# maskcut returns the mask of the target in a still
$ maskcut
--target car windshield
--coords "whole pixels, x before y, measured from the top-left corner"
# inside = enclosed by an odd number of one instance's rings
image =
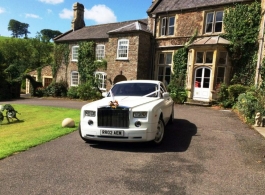
[[[157,84],[151,83],[124,83],[120,84],[116,84],[111,90],[109,94],[108,92],[108,97],[113,96],[139,96],[154,97],[158,97],[158,92],[159,88]],[[112,92],[112,96],[111,94]]]

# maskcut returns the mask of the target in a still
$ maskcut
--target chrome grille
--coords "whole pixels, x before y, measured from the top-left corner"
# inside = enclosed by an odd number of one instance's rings
[[[115,108],[107,107],[101,107],[103,108],[98,108],[98,115],[97,113],[98,121],[98,125],[99,127],[124,128],[128,128],[129,126],[129,108],[119,107]]]

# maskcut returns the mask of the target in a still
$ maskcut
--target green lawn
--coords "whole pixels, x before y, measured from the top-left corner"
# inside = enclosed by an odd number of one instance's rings
[[[24,151],[30,148],[49,141],[59,137],[70,133],[76,130],[79,124],[80,110],[78,109],[73,109],[53,107],[27,105],[11,104],[19,114],[17,114],[17,118],[21,121],[15,121],[8,123],[5,118],[0,125],[0,159],[4,158],[18,152]],[[75,122],[75,128],[62,128],[62,121],[66,118],[72,118]],[[3,114],[5,115],[5,110]]]

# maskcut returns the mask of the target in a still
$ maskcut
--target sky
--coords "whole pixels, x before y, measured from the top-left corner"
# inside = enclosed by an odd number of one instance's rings
[[[11,31],[8,31],[8,25],[10,20],[13,19],[23,23],[29,24],[28,30],[30,33],[27,37],[34,37],[43,29],[57,30],[63,33],[71,29],[71,22],[73,18],[73,4],[77,2],[83,4],[85,8],[84,18],[86,26],[108,23],[119,22],[130,20],[144,19],[148,17],[146,12],[152,3],[152,0],[0,0],[0,36],[11,37]]]

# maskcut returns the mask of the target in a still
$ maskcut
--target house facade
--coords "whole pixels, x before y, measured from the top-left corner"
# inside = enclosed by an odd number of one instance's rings
[[[189,46],[188,49],[186,88],[188,92],[188,99],[191,101],[197,101],[210,102],[217,98],[217,91],[221,83],[229,84],[232,65],[225,47],[230,44],[229,40],[222,39],[219,35],[225,32],[223,22],[225,8],[230,7],[238,3],[251,3],[255,1],[251,0],[209,0],[205,1],[183,0],[176,1],[168,0],[155,0],[147,11],[149,18],[149,28],[153,30],[153,35],[156,43],[153,54],[154,78],[169,83],[170,77],[170,73],[172,73],[173,57],[174,53],[185,45],[197,31],[196,38]],[[263,2],[263,14],[264,12],[264,0]],[[264,42],[264,35],[262,40]]]
[[[217,95],[217,90],[221,83],[229,84],[230,78],[230,73],[233,66],[230,61],[226,47],[231,42],[220,37],[220,34],[224,33],[224,28],[223,21],[225,8],[240,3],[251,3],[255,0],[209,0],[205,1],[183,0],[153,0],[147,11],[148,18],[144,19],[90,26],[85,26],[84,19],[84,6],[76,2],[73,6],[74,17],[72,23],[72,29],[54,39],[54,43],[68,43],[70,52],[68,69],[63,63],[57,74],[57,80],[66,80],[70,86],[77,86],[79,83],[79,76],[77,62],[79,43],[82,41],[92,41],[96,44],[95,48],[96,60],[107,60],[107,69],[98,70],[95,74],[101,81],[100,88],[102,91],[107,90],[115,83],[123,80],[142,79],[150,79],[161,80],[167,85],[170,81],[173,70],[173,56],[176,51],[186,45],[197,31],[196,38],[188,47],[187,75],[186,80],[186,88],[188,92],[188,100],[195,101],[210,102],[216,99]],[[262,17],[261,28],[259,38],[259,53],[257,67],[257,73],[260,68],[264,53],[264,14],[265,0],[261,0],[262,4]],[[260,82],[259,73],[256,77],[256,82]]]
[[[127,21],[123,22],[98,25],[85,27],[83,18],[84,10],[84,5],[75,2],[74,7],[74,18],[72,22],[72,30],[69,31],[53,39],[55,43],[65,43],[69,44],[70,52],[69,64],[67,70],[65,65],[61,66],[57,74],[57,80],[67,80],[70,86],[77,86],[79,83],[79,76],[77,64],[78,60],[78,55],[79,43],[83,41],[93,41],[95,44],[95,52],[96,60],[107,60],[107,68],[99,70],[94,74],[100,79],[100,84],[99,88],[103,91],[109,89],[114,83],[125,80],[142,79],[151,79],[150,69],[151,65],[150,61],[151,55],[150,51],[152,34],[147,28],[147,19]],[[66,79],[65,75],[66,70],[68,75]]]

